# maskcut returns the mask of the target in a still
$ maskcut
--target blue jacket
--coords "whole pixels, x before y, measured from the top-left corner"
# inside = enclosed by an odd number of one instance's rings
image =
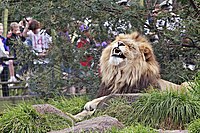
[[[0,38],[4,45],[5,51],[9,51],[9,48],[6,44],[7,39],[4,37],[0,35]],[[0,59],[0,64],[2,64],[4,66],[9,66],[3,62],[4,61]]]

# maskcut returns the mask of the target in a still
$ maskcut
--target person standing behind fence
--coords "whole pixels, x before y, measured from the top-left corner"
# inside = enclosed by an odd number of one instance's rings
[[[6,47],[6,38],[5,38],[2,36],[3,32],[3,25],[4,24],[0,23],[0,48],[2,53],[0,59],[0,77],[2,82],[7,82],[9,77],[8,74],[9,73],[8,64],[7,64],[3,61],[1,57],[7,56],[6,57],[9,55],[9,49],[7,45]],[[9,91],[8,84],[2,84],[2,90],[3,96],[9,96]]]
[[[113,41],[117,35],[121,34],[125,34],[131,31],[132,27],[131,22],[125,19],[125,16],[124,15],[120,17],[121,16],[119,16],[107,18],[109,19],[105,21],[104,26],[108,32],[109,37],[108,41]],[[122,9],[119,10],[123,10],[121,11],[125,12],[130,10],[130,0],[119,0],[115,3]]]
[[[21,41],[20,36],[19,36],[21,32],[20,33],[19,24],[16,22],[12,22],[10,25],[10,31],[7,36],[7,38],[6,45],[9,46],[10,50],[10,56],[14,56],[12,57],[17,58],[16,51],[17,48],[16,47]],[[10,79],[7,81],[11,82],[15,82],[18,80],[15,77],[14,61],[13,60],[9,60],[9,65]],[[10,86],[13,86],[13,84],[10,84]]]
[[[26,25],[26,21],[31,21],[32,19],[32,17],[26,17],[20,21],[19,24],[21,33],[23,33],[24,29]],[[22,35],[22,40],[24,43],[25,44],[28,46],[32,47],[32,42],[30,38],[28,37],[23,37]]]
[[[91,35],[89,31],[89,27],[83,24],[79,27],[79,28],[82,33],[83,33],[78,40],[76,46],[77,44],[77,48],[83,50],[84,54],[83,58],[79,59],[81,60],[79,61],[81,66],[84,67],[91,67],[91,63],[93,59],[93,56],[91,54],[93,53],[90,53],[92,47],[95,46],[95,42],[96,43],[92,36]]]
[[[47,54],[46,48],[47,48],[46,44],[46,40],[44,34],[41,34],[40,24],[37,20],[33,19],[31,20],[30,21],[26,23],[26,27],[24,28],[23,35],[25,37],[30,37],[30,38],[32,42],[32,49],[35,54],[39,57],[45,57]]]
[[[153,11],[149,14],[148,15],[147,19],[144,26],[144,34],[150,37],[150,41],[154,43],[157,43],[159,39],[158,35],[156,33],[156,29],[157,27],[155,26],[157,19],[158,14],[159,14],[161,9],[159,4],[156,4]]]
[[[159,39],[159,35],[157,33],[161,32],[159,31],[164,31],[165,29],[169,31],[174,31],[178,29],[181,29],[180,36],[183,36],[185,32],[185,27],[182,23],[182,19],[176,14],[172,12],[173,6],[173,1],[171,0],[166,0],[159,4],[156,4],[155,8],[152,12],[152,13],[151,17],[147,20],[145,26],[144,25],[144,30],[146,35],[150,35],[151,37],[151,39],[150,40],[157,43]],[[167,15],[169,16],[166,16]],[[148,25],[150,26],[147,26]]]

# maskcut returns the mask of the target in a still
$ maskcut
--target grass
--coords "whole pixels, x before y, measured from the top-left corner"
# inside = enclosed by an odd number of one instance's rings
[[[155,128],[170,129],[185,129],[187,124],[196,119],[200,117],[200,104],[198,100],[192,95],[190,95],[194,93],[178,92],[174,91],[162,92],[154,91],[143,96],[139,99],[133,103],[129,103],[124,99],[110,99],[109,104],[111,105],[106,108],[97,110],[94,116],[98,116],[106,114],[116,118],[126,126],[125,128],[120,130],[116,129],[112,129],[112,133],[119,132],[119,133],[126,132],[128,133],[133,131],[133,133],[141,132],[143,133],[150,132],[154,132],[154,130],[150,130],[149,126]],[[81,111],[86,102],[90,99],[86,96],[78,96],[69,98],[63,97],[59,97],[52,99],[48,99],[47,101],[41,100],[37,100],[27,101],[25,105],[25,103],[19,103],[15,106],[10,106],[5,110],[0,118],[0,132],[6,132],[10,131],[21,132],[27,131],[34,132],[45,132],[53,130],[57,130],[65,128],[70,126],[70,122],[58,116],[50,114],[42,115],[39,114],[32,108],[31,103],[48,103],[60,109],[64,112],[75,114]],[[33,127],[36,126],[37,128]]]
[[[144,96],[138,100],[139,101],[134,102],[132,106],[134,111],[133,114],[137,121],[142,123],[146,125],[149,125],[155,128],[172,129],[183,129],[185,128],[185,124],[189,123],[193,120],[199,117],[200,117],[200,105],[199,101],[195,101],[189,94],[185,92],[169,91],[167,92],[154,92],[145,96]]]
[[[5,110],[2,117],[0,117],[0,132],[4,133],[9,132],[14,132],[18,133],[23,132],[38,132],[38,133],[50,131],[49,125],[45,125],[43,124],[47,121],[46,117],[40,115],[33,109],[31,105],[23,104],[21,104],[15,107],[11,107]]]
[[[86,96],[78,96],[66,97],[62,96],[58,97],[55,97],[51,99],[45,100],[44,99],[32,98],[28,100],[20,100],[10,101],[8,100],[0,101],[0,113],[4,111],[7,107],[8,106],[14,106],[24,102],[31,104],[43,104],[47,103],[52,105],[60,109],[65,112],[72,113],[70,114],[75,114],[81,111],[83,108],[85,104],[85,103],[89,101],[89,97],[85,95]]]
[[[190,133],[200,133],[200,119],[197,119],[193,121],[189,124],[188,129]]]
[[[146,127],[140,124],[133,124],[135,125],[128,126],[122,129],[113,128],[110,130],[106,132],[108,133],[156,133],[158,132],[154,129],[150,127],[146,126]]]
[[[0,117],[0,132],[4,133],[11,132],[19,133],[28,132],[34,133],[35,132],[39,133],[48,132],[52,130],[57,130],[66,128],[70,127],[72,123],[68,120],[52,114],[48,114],[42,115],[37,112],[36,111],[31,105],[37,103],[48,103],[53,105],[65,112],[76,114],[78,112],[83,109],[83,107],[88,100],[88,96],[81,96],[77,97],[73,97],[69,98],[63,97],[59,97],[54,99],[50,99],[47,101],[40,100],[36,101],[34,99],[26,102],[21,101],[14,106],[12,104],[11,106],[7,105],[5,110],[4,108]],[[4,105],[8,102],[6,102],[2,105]]]
[[[94,115],[94,117],[97,116],[105,115],[106,114],[108,115],[116,118],[125,125],[128,126],[132,124],[132,117],[130,113],[131,111],[132,113],[133,109],[130,104],[128,104],[127,100],[122,98],[113,98],[115,99],[110,99],[108,102],[109,106],[107,108],[101,109],[97,109],[97,110]]]
[[[149,132],[152,133],[156,132],[152,128],[158,129],[159,128],[171,130],[174,129],[187,129],[195,133],[199,132],[200,106],[200,80],[197,78],[195,81],[196,85],[192,84],[192,89],[188,92],[167,91],[163,92],[155,91],[150,92],[141,97],[136,101],[132,103],[127,102],[126,99],[110,99],[109,106],[103,109],[98,109],[94,115],[94,116],[108,115],[116,118],[127,127],[120,129],[113,128],[107,132],[116,133],[124,133],[122,132],[131,133],[145,133]],[[0,132],[4,133],[9,132],[39,132],[37,133],[47,132],[53,130],[57,130],[69,127],[72,124],[67,120],[56,115],[48,114],[42,115],[37,113],[32,107],[31,105],[34,104],[48,103],[58,108],[64,112],[67,112],[72,114],[76,114],[80,112],[85,104],[89,100],[88,96],[78,96],[76,97],[56,97],[52,99],[45,100],[41,100],[35,99],[26,101],[26,104],[22,101],[17,101],[17,105],[13,106],[13,104],[7,101],[0,102],[0,107],[8,107],[5,105],[12,105],[5,109],[1,108],[3,112],[0,117]]]
[[[9,101],[0,101],[0,113],[4,111],[7,107],[8,105],[12,105],[13,103]]]
[[[58,108],[59,110],[60,108],[63,112],[67,112],[72,114],[76,114],[82,111],[84,106],[89,100],[88,96],[74,96],[69,98],[63,97],[58,97],[54,99],[51,99],[47,102],[50,104]]]
[[[162,129],[185,129],[187,126],[187,124],[194,120],[198,118],[200,118],[200,102],[194,98],[194,97],[191,93],[183,91],[182,92],[174,91],[169,91],[161,92],[157,91],[153,91],[149,93],[148,93],[141,97],[136,101],[131,104],[127,102],[127,101],[123,99],[119,99],[117,100],[115,99],[110,101],[110,106],[102,110],[97,110],[95,116],[105,115],[106,114],[108,115],[116,118],[121,122],[127,126],[129,126],[135,123],[140,123],[146,126],[149,126],[157,129],[161,128]]]
[[[34,98],[30,100],[16,100],[14,105],[13,102],[9,101],[1,101],[0,104],[1,108],[0,125],[0,132],[4,133],[11,132],[20,133],[27,132],[31,132],[44,133],[48,132],[52,130],[57,130],[66,128],[70,127],[72,123],[68,120],[59,116],[51,114],[47,114],[43,115],[39,114],[35,110],[31,105],[36,104],[48,103],[60,109],[64,112],[75,114],[83,109],[83,107],[88,100],[88,96],[83,96],[75,97],[76,96],[68,98],[64,97],[57,97],[53,99],[44,100],[40,99],[39,100]]]

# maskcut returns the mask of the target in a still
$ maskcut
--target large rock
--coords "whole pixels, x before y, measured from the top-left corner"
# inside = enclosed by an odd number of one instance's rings
[[[101,133],[112,128],[113,127],[115,127],[119,129],[124,127],[125,126],[121,123],[115,118],[105,115],[103,116],[102,116],[94,118],[80,122],[75,124],[74,127],[69,128],[57,131],[52,131],[49,133],[72,133],[70,132],[78,133],[85,132],[83,133],[99,132]]]
[[[43,114],[47,113],[54,114],[69,120],[73,126],[74,122],[75,124],[75,120],[74,120],[72,115],[71,114],[62,112],[61,110],[57,108],[52,105],[48,104],[39,104],[35,105],[32,105],[33,107],[38,113]]]

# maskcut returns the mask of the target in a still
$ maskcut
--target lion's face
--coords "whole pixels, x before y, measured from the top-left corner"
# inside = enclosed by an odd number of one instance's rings
[[[153,50],[150,44],[145,37],[142,36],[136,32],[135,32],[131,34],[120,35],[110,44],[103,50],[100,61],[100,65],[102,80],[101,87],[99,95],[100,96],[106,95],[112,93],[128,93],[139,92],[144,89],[151,85],[156,86],[157,84],[156,80],[160,77],[159,70],[159,66],[157,62],[153,53]]]
[[[140,62],[143,61],[145,62],[149,60],[151,56],[152,57],[153,57],[152,53],[152,49],[150,44],[148,43],[146,39],[142,37],[137,33],[132,33],[134,34],[120,35],[118,36],[115,41],[112,42],[104,51],[102,55],[107,55],[105,56],[103,56],[102,60],[107,61],[107,58],[109,63],[109,64],[115,66],[124,66],[124,65],[140,61]],[[109,56],[109,58],[107,57],[106,56]],[[106,59],[103,59],[104,58]]]
[[[125,65],[126,64],[128,60],[133,60],[137,58],[141,55],[141,51],[140,53],[139,48],[137,42],[134,41],[129,39],[124,39],[126,40],[117,40],[112,43],[110,47],[110,52],[111,50],[110,55],[109,62],[111,65],[115,65],[115,66],[123,64]]]

